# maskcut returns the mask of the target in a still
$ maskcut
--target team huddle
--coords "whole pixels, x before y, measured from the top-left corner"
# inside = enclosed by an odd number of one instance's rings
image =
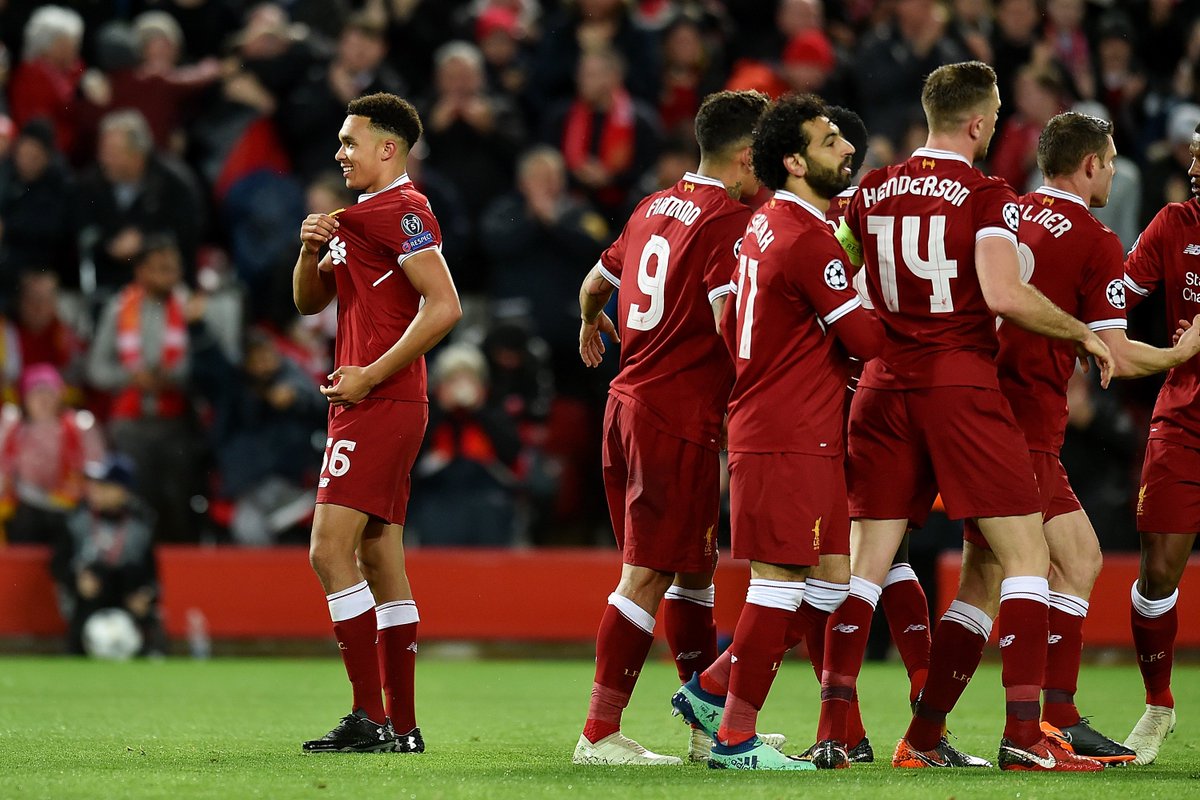
[[[942,66],[928,76],[921,96],[930,136],[906,161],[869,172],[851,186],[865,153],[866,133],[856,115],[805,94],[771,101],[756,92],[721,92],[707,97],[695,121],[702,162],[676,184],[643,200],[581,287],[580,355],[590,367],[601,363],[607,339],[620,343],[620,370],[610,389],[603,445],[604,484],[624,567],[599,627],[596,670],[586,722],[572,758],[580,764],[680,764],[682,759],[649,751],[620,732],[621,718],[651,645],[659,609],[681,684],[670,705],[690,726],[689,758],[716,768],[798,770],[843,768],[875,757],[858,709],[857,683],[874,609],[881,601],[910,680],[911,723],[893,752],[894,768],[991,767],[992,761],[956,750],[946,738],[946,721],[998,627],[1006,719],[996,761],[1000,769],[1087,772],[1122,763],[1151,764],[1176,721],[1170,684],[1179,582],[1200,522],[1200,414],[1197,410],[1200,295],[1189,284],[1187,237],[1200,229],[1198,201],[1165,206],[1126,257],[1117,237],[1089,212],[1109,199],[1116,154],[1110,122],[1068,111],[1047,123],[1037,148],[1045,185],[1024,196],[972,166],[986,155],[1001,104],[994,71],[979,61]],[[1059,460],[1067,419],[1067,380],[1090,361],[1105,388],[1111,380],[1169,372],[1153,416],[1136,515],[1144,559],[1131,595],[1133,637],[1146,689],[1146,712],[1122,744],[1093,729],[1075,706],[1084,617],[1102,561],[1097,538]],[[821,687],[820,720],[813,745],[801,756],[783,755],[784,736],[757,732],[757,718],[785,654],[803,640]],[[922,527],[938,494],[949,517],[966,521],[959,592],[931,634],[925,596],[906,560],[908,533]],[[718,657],[713,612],[721,449],[728,451],[733,557],[750,560],[751,582],[731,646]],[[1160,286],[1165,290],[1173,346],[1157,348],[1126,338],[1126,310]],[[761,185],[774,193],[756,212],[738,201]],[[1200,128],[1189,175],[1197,192]],[[602,310],[616,291],[616,322]]]

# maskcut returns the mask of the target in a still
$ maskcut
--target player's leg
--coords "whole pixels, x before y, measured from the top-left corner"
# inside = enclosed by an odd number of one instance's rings
[[[907,532],[884,582],[881,602],[889,627],[892,639],[903,662],[910,681],[909,701],[914,702],[925,684],[930,662],[931,630],[927,597],[908,560],[908,547],[911,534]]]
[[[1081,717],[1074,700],[1080,667],[1083,641],[1082,627],[1089,608],[1088,599],[1102,565],[1102,558],[1096,534],[1085,512],[1076,503],[1074,510],[1048,517],[1043,525],[1050,553],[1051,565],[1049,578],[1050,598],[1048,653],[1043,690],[1043,728],[1047,733],[1061,737],[1074,752],[1108,763],[1120,763],[1132,760],[1136,753],[1093,729],[1088,720]],[[1076,501],[1063,475],[1063,479],[1070,501]],[[1061,469],[1055,457],[1054,467]],[[1040,479],[1039,485],[1051,484]]]
[[[403,544],[403,526],[372,519],[366,527],[359,550],[361,569],[376,600],[378,670],[381,676],[387,714],[397,736],[396,752],[424,752],[424,743],[415,716],[415,666],[417,651],[419,614],[406,574]]]
[[[1195,540],[1195,534],[1162,534],[1142,532],[1141,537],[1141,562],[1138,580],[1131,589],[1131,620],[1135,649],[1146,692],[1146,711],[1123,743],[1137,754],[1132,764],[1140,765],[1152,763],[1156,759],[1162,743],[1174,729],[1176,719],[1171,683],[1175,641],[1178,628],[1177,604],[1179,584]]]
[[[932,637],[928,677],[909,726],[893,760],[894,766],[911,767],[940,766],[991,766],[987,760],[956,751],[945,738],[946,719],[977,669],[986,643],[990,635],[998,601],[998,589],[1002,576],[999,563],[989,549],[976,543],[974,535],[968,532],[963,549],[963,559],[957,596],[943,615]]]
[[[357,563],[356,551],[368,521],[368,515],[358,510],[328,503],[317,503],[310,542],[310,561],[324,589],[339,648],[353,691],[352,712],[324,737],[303,743],[305,752],[329,752],[391,749],[392,740],[386,731],[386,714],[382,698],[382,687],[376,652],[376,617],[374,596]]]

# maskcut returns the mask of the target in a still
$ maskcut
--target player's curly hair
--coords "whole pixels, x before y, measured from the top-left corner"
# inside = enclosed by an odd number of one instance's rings
[[[354,99],[347,106],[347,115],[367,117],[372,127],[387,131],[403,139],[410,150],[421,136],[423,129],[418,113],[412,104],[394,94],[379,92]]]
[[[1114,130],[1112,123],[1100,118],[1072,111],[1068,111],[1054,117],[1048,122],[1039,136],[1037,151],[1038,166],[1047,178],[1069,175],[1075,172],[1090,154],[1103,155],[1107,149],[1109,136]]]
[[[695,118],[695,133],[702,157],[722,154],[739,145],[750,140],[759,120],[770,104],[769,96],[755,90],[735,91],[727,90],[709,94],[702,103]]]
[[[788,94],[776,101],[763,116],[754,137],[752,147],[752,165],[757,178],[771,190],[783,189],[789,174],[783,163],[784,158],[792,154],[806,154],[810,141],[803,127],[805,123],[829,114],[823,99],[811,94]]]
[[[980,61],[968,61],[941,66],[927,76],[921,95],[921,103],[926,115],[930,131],[937,133],[950,133],[975,113],[987,102],[995,98],[996,74],[992,67]]]

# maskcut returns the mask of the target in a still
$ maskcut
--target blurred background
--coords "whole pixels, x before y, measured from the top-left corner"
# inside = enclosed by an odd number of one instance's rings
[[[617,569],[600,480],[600,427],[615,351],[600,370],[584,370],[577,356],[578,285],[639,200],[697,165],[693,117],[704,94],[724,88],[816,92],[861,114],[871,134],[867,168],[900,160],[925,140],[919,93],[923,76],[940,64],[976,57],[996,66],[1004,105],[987,168],[1022,190],[1037,187],[1036,140],[1047,119],[1071,107],[1112,119],[1120,158],[1110,205],[1097,213],[1129,245],[1164,203],[1188,199],[1188,144],[1200,117],[1200,4],[1178,0],[504,0],[285,0],[257,3],[228,0],[0,0],[0,518],[0,640],[8,648],[82,648],[80,620],[98,607],[123,607],[138,622],[145,652],[207,651],[211,639],[328,638],[322,601],[304,551],[325,438],[324,375],[330,370],[335,311],[300,319],[291,303],[290,280],[302,217],[352,204],[333,159],[346,102],[363,93],[390,90],[414,101],[426,131],[410,159],[410,175],[438,216],[466,315],[450,339],[429,355],[431,423],[415,472],[406,536],[431,638],[570,641],[587,639]],[[1104,393],[1078,374],[1063,460],[1109,554],[1138,548],[1132,512],[1155,380],[1119,384]],[[940,552],[959,546],[958,529],[943,519],[913,539],[912,561],[934,587]],[[477,580],[522,591],[532,600],[482,612],[450,591]],[[1151,300],[1132,313],[1130,335],[1158,344],[1167,339],[1161,301]],[[1114,559],[1112,612],[1124,620],[1128,581]],[[724,614],[731,629],[744,577],[731,567]]]

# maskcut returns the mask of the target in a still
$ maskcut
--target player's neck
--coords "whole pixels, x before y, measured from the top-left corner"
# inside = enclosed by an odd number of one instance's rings
[[[736,163],[726,162],[709,159],[702,159],[695,171],[698,175],[720,181],[724,186],[728,194],[734,199],[741,199],[743,192],[743,176]]]
[[[1086,178],[1076,175],[1070,176],[1059,176],[1052,178],[1048,178],[1044,180],[1044,185],[1051,188],[1078,196],[1090,205]]]
[[[795,195],[813,206],[823,213],[827,211],[831,203],[831,199],[820,196],[813,190],[805,180],[792,176],[786,182],[783,189]]]
[[[928,149],[940,150],[958,154],[966,158],[968,162],[974,163],[976,143],[969,136],[953,134],[939,134],[931,133],[928,137],[924,147]]]
[[[390,169],[380,173],[377,179],[368,187],[360,191],[361,194],[375,194],[386,189],[407,173],[406,163],[397,165],[396,168]]]

